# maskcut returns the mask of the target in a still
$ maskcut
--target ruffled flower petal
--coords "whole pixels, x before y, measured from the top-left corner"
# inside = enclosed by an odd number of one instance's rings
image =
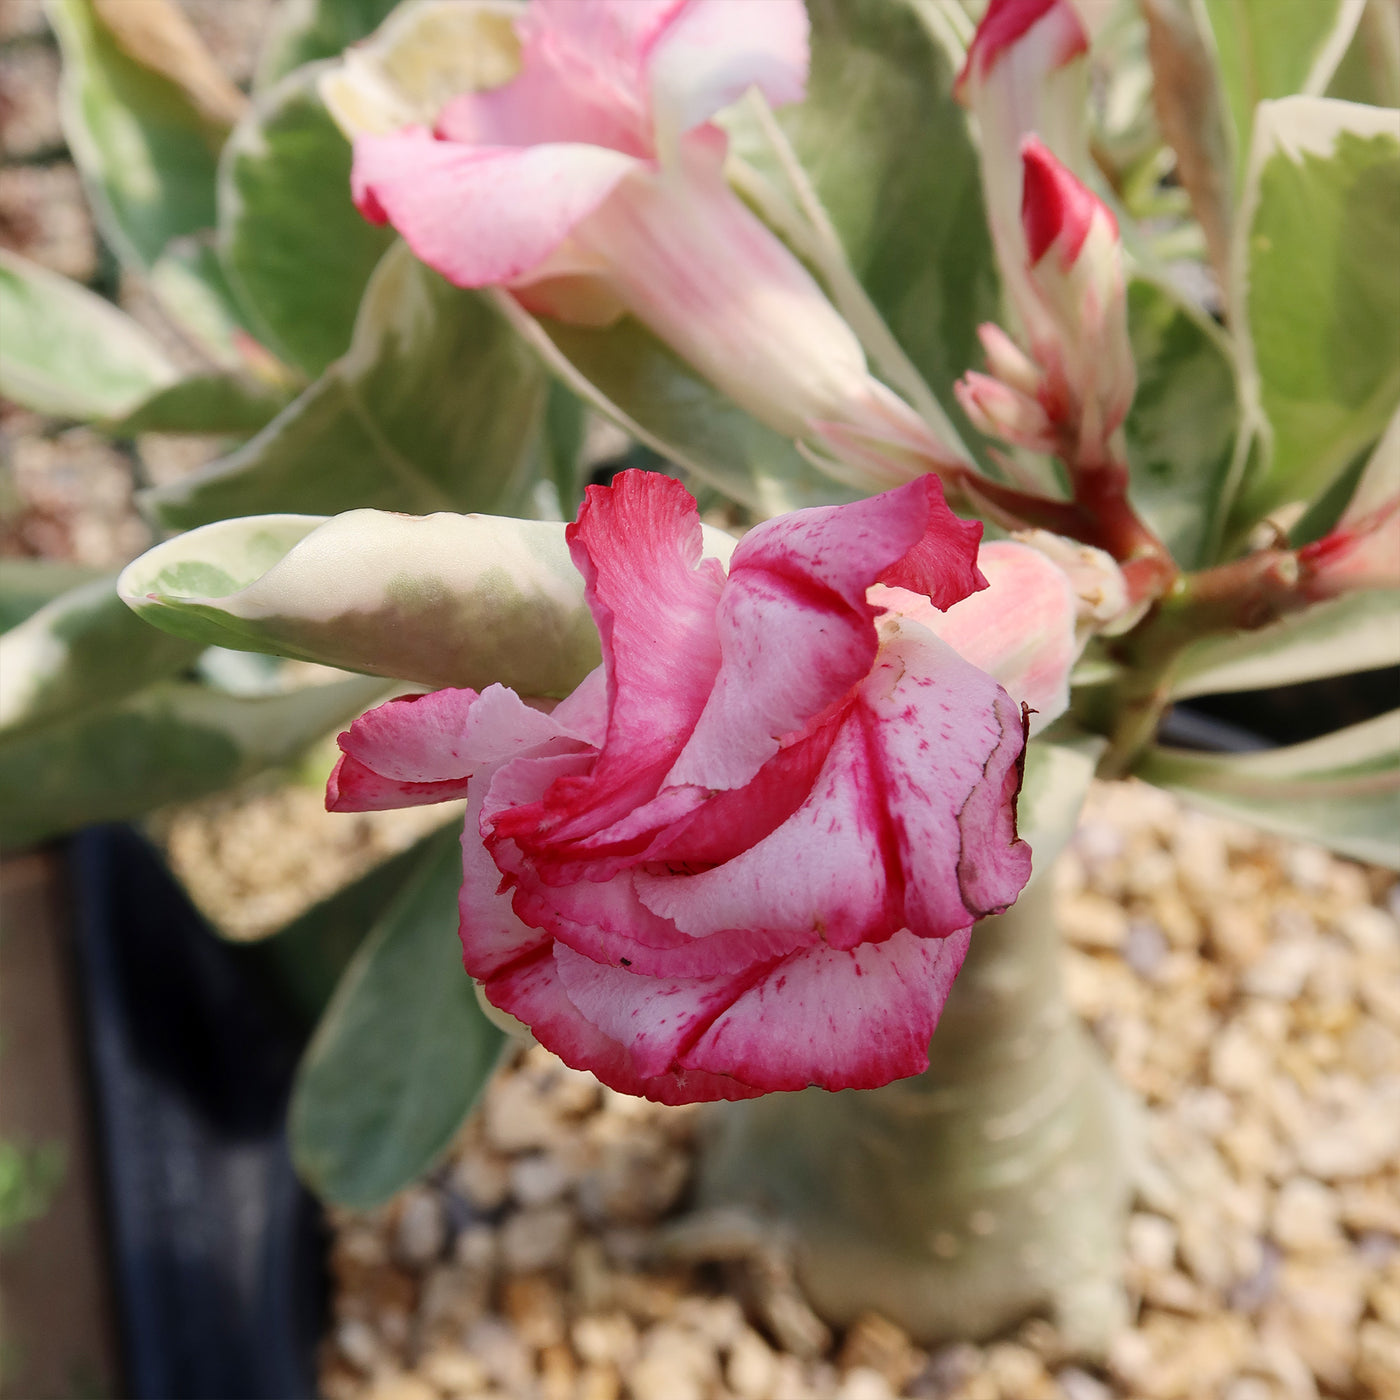
[[[702,535],[693,497],[673,478],[630,470],[617,477],[610,488],[590,488],[577,523],[567,534],[600,633],[609,689],[609,721],[602,753],[590,774],[560,782],[537,804],[500,814],[496,828],[545,860],[563,857],[568,843],[587,839],[653,798],[704,706],[720,662],[714,614],[725,579],[718,561],[701,559]]]
[[[686,1070],[729,1076],[765,1091],[791,1091],[814,1085],[830,1089],[873,1088],[928,1068],[928,1045],[969,943],[966,931],[941,940],[922,939],[902,930],[883,942],[841,951],[824,945],[795,954],[778,965],[730,1006],[680,1059]]]
[[[357,206],[371,221],[392,223],[419,258],[456,285],[470,287],[509,284],[534,272],[637,164],[632,157],[596,145],[555,143],[519,148],[483,147],[436,140],[424,128],[409,128],[389,136],[364,135],[355,140],[352,190]]]
[[[652,1077],[641,1074],[628,1047],[607,1035],[581,1013],[565,992],[552,949],[542,949],[485,985],[486,996],[493,1004],[530,1026],[539,1041],[574,1068],[586,1069],[616,1090],[671,1104],[752,1098],[765,1091],[731,1076],[678,1067]]]
[[[920,936],[939,937],[970,926],[976,919],[1002,911],[1012,903],[1030,876],[1030,848],[1016,834],[1015,798],[1020,784],[1025,729],[1020,707],[987,675],[928,632],[910,622],[891,619],[876,665],[858,689],[858,702],[883,781],[883,801],[893,827],[904,880],[904,924]]]
[[[865,597],[870,585],[883,580],[924,592],[943,608],[985,584],[976,563],[980,524],[959,521],[946,506],[935,477],[925,476],[900,488],[852,504],[799,511],[759,525],[741,541],[732,558],[717,620],[723,662],[695,731],[666,782],[720,789],[737,787],[750,780],[790,734],[795,734],[868,671],[876,653],[875,611]]]
[[[821,771],[801,807],[771,834],[713,870],[681,877],[640,873],[636,876],[638,895],[651,910],[672,920],[684,933],[703,938],[731,928],[790,930],[809,943],[824,940],[838,949],[884,939],[902,924],[902,894],[897,848],[884,811],[883,774],[876,773],[860,717],[853,714],[840,728]]]

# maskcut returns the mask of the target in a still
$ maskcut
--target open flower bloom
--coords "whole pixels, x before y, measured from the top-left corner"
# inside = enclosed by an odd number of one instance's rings
[[[529,310],[578,324],[603,325],[630,312],[710,381],[766,424],[817,449],[817,458],[846,457],[858,482],[884,486],[952,457],[913,410],[869,374],[859,341],[800,262],[731,190],[722,173],[728,139],[708,118],[755,86],[776,106],[803,96],[807,62],[807,17],[799,0],[534,0],[517,23],[521,67],[512,81],[488,90],[462,93],[442,108],[433,131],[424,126],[356,138],[352,190],[365,216],[394,224],[420,258],[459,286],[507,288]],[[869,451],[869,443],[891,445],[890,460]],[[846,451],[847,434],[863,449]]]
[[[983,607],[959,625],[957,608],[979,603],[978,526],[955,519],[931,476],[853,505],[806,510],[761,524],[736,545],[728,567],[704,557],[698,511],[685,489],[668,477],[630,471],[590,493],[568,538],[602,641],[603,665],[547,715],[500,686],[394,700],[359,719],[345,735],[326,799],[333,810],[363,810],[468,796],[460,924],[465,966],[493,1004],[529,1025],[544,1045],[618,1089],[670,1102],[746,1097],[775,1089],[874,1087],[925,1069],[929,1040],[977,919],[1010,905],[1030,874],[1030,853],[1014,829],[1025,723],[1019,701],[933,631],[937,626],[1006,668],[1035,703],[1059,705],[1073,649],[1074,600],[1061,572],[1023,545],[1005,565],[1013,594],[1047,569],[1057,576],[1042,605],[1027,604],[1019,636]],[[1026,636],[1050,640],[1043,665]]]
[[[1022,149],[1024,172],[1021,218],[1025,262],[1019,282],[1019,317],[1030,343],[1029,357],[999,328],[987,324],[979,329],[991,374],[968,373],[956,387],[958,398],[981,430],[1021,446],[1061,454],[1074,470],[1094,469],[1122,455],[1109,447],[1129,410],[1136,387],[1136,369],[1128,334],[1124,267],[1117,224],[1112,212],[1034,136],[1026,136]]]

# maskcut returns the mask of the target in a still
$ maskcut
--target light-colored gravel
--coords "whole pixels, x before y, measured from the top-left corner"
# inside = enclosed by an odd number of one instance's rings
[[[1149,1158],[1127,1237],[1127,1274],[1137,1313],[1100,1366],[1065,1355],[1051,1326],[1038,1320],[987,1346],[951,1345],[929,1354],[875,1314],[835,1337],[810,1312],[779,1257],[750,1255],[681,1266],[658,1262],[666,1223],[683,1211],[698,1109],[666,1109],[611,1093],[534,1046],[489,1088],[484,1106],[434,1177],[374,1213],[335,1212],[333,1320],[323,1350],[322,1388],[328,1400],[933,1400],[1394,1400],[1400,1393],[1400,903],[1394,877],[1183,808],[1165,794],[1134,784],[1096,788],[1075,844],[1056,873],[1072,1000],[1147,1109]]]
[[[239,788],[161,812],[149,825],[171,868],[206,918],[225,936],[237,941],[258,940],[276,931],[377,864],[405,849],[451,818],[449,805],[353,814],[329,813],[324,808],[325,779],[334,750],[328,742],[303,760],[306,781],[288,783],[278,775],[257,779]]]

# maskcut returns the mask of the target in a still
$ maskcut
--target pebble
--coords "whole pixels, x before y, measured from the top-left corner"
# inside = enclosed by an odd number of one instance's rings
[[[1129,1257],[1144,1269],[1163,1273],[1172,1267],[1177,1245],[1177,1227],[1170,1221],[1154,1214],[1136,1213],[1130,1217],[1128,1224],[1127,1242]]]
[[[909,1380],[923,1369],[927,1355],[915,1346],[903,1330],[878,1313],[865,1313],[855,1319],[848,1330],[837,1358],[838,1364],[843,1370],[866,1368],[879,1372],[896,1392],[902,1390]]]
[[[352,1318],[339,1324],[335,1332],[335,1343],[341,1355],[354,1366],[365,1372],[373,1371],[380,1358],[381,1352],[379,1340],[370,1324],[360,1319]]]
[[[856,1367],[844,1376],[836,1393],[835,1400],[895,1400],[896,1392],[892,1389],[888,1380],[879,1372],[869,1367]]]
[[[755,1330],[746,1327],[735,1340],[726,1363],[725,1378],[730,1389],[743,1400],[775,1400],[774,1393],[779,1374],[778,1358],[765,1340]]]
[[[743,1310],[735,1299],[727,1296],[714,1298],[690,1296],[680,1299],[673,1316],[677,1323],[702,1336],[716,1349],[724,1350],[738,1344],[741,1337],[748,1331]]]
[[[1112,1393],[1105,1384],[1083,1370],[1076,1367],[1065,1367],[1056,1373],[1056,1380],[1066,1400],[1112,1400]]]
[[[406,1373],[394,1373],[377,1378],[368,1392],[367,1400],[441,1400],[436,1387],[418,1375]]]
[[[556,1286],[549,1278],[539,1275],[527,1275],[505,1279],[502,1289],[502,1309],[520,1338],[533,1350],[541,1352],[556,1347],[566,1339],[566,1326],[563,1301]]]
[[[1300,1176],[1285,1181],[1275,1200],[1271,1220],[1272,1233],[1276,1242],[1285,1249],[1306,1252],[1317,1250],[1331,1251],[1341,1246],[1342,1238],[1339,1229],[1340,1201],[1336,1192],[1312,1177]]]
[[[1122,946],[1122,954],[1127,965],[1141,977],[1150,980],[1161,970],[1168,957],[1169,945],[1162,928],[1155,922],[1142,919],[1133,919],[1129,924]]]
[[[568,1162],[560,1155],[534,1153],[516,1159],[509,1167],[509,1193],[523,1206],[541,1205],[557,1200],[566,1192],[572,1183],[574,1175]]]
[[[509,1159],[486,1151],[465,1154],[454,1164],[451,1175],[452,1186],[469,1202],[484,1212],[494,1211],[504,1203],[511,1190],[511,1164]]]
[[[578,1191],[579,1205],[588,1219],[647,1223],[657,1219],[674,1205],[687,1183],[690,1165],[686,1155],[669,1143],[660,1131],[628,1133],[600,1144],[598,1163],[581,1178]]]
[[[654,1326],[644,1337],[640,1356],[628,1375],[629,1389],[636,1400],[707,1400],[707,1392],[719,1376],[719,1363],[715,1351],[693,1333],[665,1323]]]
[[[1319,951],[1316,941],[1299,938],[1286,941],[1275,941],[1249,969],[1242,980],[1243,989],[1250,994],[1287,1002],[1298,998],[1318,959]]]
[[[560,1137],[557,1116],[527,1076],[519,1075],[496,1078],[487,1089],[484,1107],[485,1132],[490,1145],[505,1154],[551,1147]]]
[[[499,1243],[498,1232],[488,1224],[477,1224],[464,1229],[457,1237],[454,1247],[454,1257],[466,1268],[479,1272],[488,1272],[494,1267],[499,1255]]]
[[[488,1374],[481,1362],[465,1351],[457,1348],[446,1348],[427,1352],[418,1363],[418,1369],[429,1382],[440,1390],[451,1393],[470,1394],[484,1390],[489,1382]]]
[[[466,1333],[462,1340],[463,1350],[478,1361],[491,1380],[512,1395],[526,1395],[531,1389],[534,1370],[529,1351],[514,1330],[501,1318],[489,1315],[475,1323]]]
[[[1365,1321],[1360,1327],[1358,1337],[1357,1380],[1370,1387],[1377,1397],[1400,1396],[1400,1327],[1387,1325],[1377,1321]]]
[[[403,1198],[395,1238],[396,1253],[404,1264],[421,1267],[438,1258],[443,1252],[447,1237],[447,1224],[445,1212],[440,1196],[430,1190],[412,1190]]]
[[[525,1208],[508,1218],[500,1233],[501,1258],[506,1269],[517,1272],[527,1272],[564,1264],[577,1222],[572,1209],[565,1204]]]
[[[1129,930],[1128,915],[1120,904],[1101,895],[1086,891],[1065,901],[1061,915],[1067,937],[1078,946],[1093,949],[1117,949],[1123,945]]]
[[[571,1333],[574,1348],[585,1361],[600,1364],[612,1364],[622,1368],[630,1365],[638,1350],[639,1343],[636,1325],[626,1313],[616,1312],[604,1315],[585,1315],[574,1322]]]

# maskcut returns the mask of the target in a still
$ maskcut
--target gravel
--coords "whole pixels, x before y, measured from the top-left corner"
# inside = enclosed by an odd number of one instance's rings
[[[781,1260],[712,1229],[708,1257],[691,1242],[686,1266],[664,1261],[685,1201],[698,1110],[651,1105],[604,1090],[536,1046],[519,1052],[433,1179],[369,1214],[333,1211],[334,1323],[323,1347],[322,1388],[327,1400],[1069,1400],[1389,1400],[1400,1395],[1400,906],[1395,877],[1192,810],[1139,783],[1096,787],[1078,837],[1056,872],[1066,977],[1075,1006],[1146,1108],[1149,1150],[1125,1251],[1135,1315],[1100,1365],[1067,1354],[1050,1324],[1038,1318],[991,1344],[921,1349],[888,1320],[871,1313],[835,1336],[811,1312]]]

